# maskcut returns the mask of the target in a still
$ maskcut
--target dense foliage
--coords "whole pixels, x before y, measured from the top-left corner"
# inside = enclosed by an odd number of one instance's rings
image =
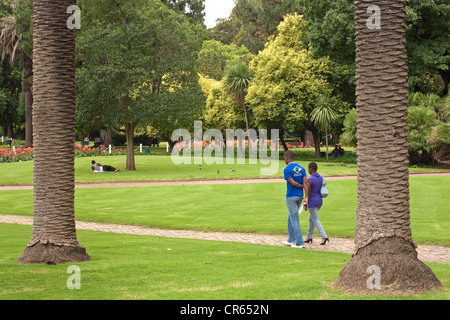
[[[182,128],[192,129],[194,120],[202,120],[204,129],[270,128],[277,128],[290,136],[298,137],[306,144],[305,129],[313,133],[315,146],[325,143],[325,135],[331,139],[330,144],[341,142],[350,145],[356,145],[354,0],[238,0],[229,17],[219,20],[215,28],[207,30],[204,21],[205,0],[114,0],[80,1],[76,4],[82,9],[82,28],[77,34],[77,130],[80,135],[101,131],[126,133],[129,146],[134,133],[138,132],[168,140],[175,129]],[[448,84],[450,80],[450,22],[450,5],[447,0],[407,0],[407,44],[411,98],[409,124],[409,144],[412,163],[423,163],[426,159],[444,159],[450,152],[448,114]],[[7,57],[0,68],[0,128],[4,136],[24,137],[25,107],[21,71],[23,67],[20,61],[12,67],[6,63]],[[4,21],[15,21],[15,34],[20,35],[17,48],[27,55],[32,56],[32,0],[6,1],[0,3],[0,30]],[[326,127],[313,120],[313,111],[321,106],[320,97],[328,96],[330,108],[336,115]],[[234,84],[245,83],[241,95],[230,89],[231,73],[241,68],[242,73]],[[252,71],[252,76],[245,80],[245,67]]]

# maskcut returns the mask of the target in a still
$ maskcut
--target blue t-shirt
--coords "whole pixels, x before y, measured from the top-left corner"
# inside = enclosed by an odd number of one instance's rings
[[[297,163],[294,162],[289,164],[284,168],[284,179],[287,180],[291,178],[296,182],[300,184],[303,184],[303,178],[307,176],[306,174],[306,170],[301,166]],[[296,188],[290,184],[288,180],[287,183],[287,188],[286,197],[303,197],[304,193],[302,188]]]

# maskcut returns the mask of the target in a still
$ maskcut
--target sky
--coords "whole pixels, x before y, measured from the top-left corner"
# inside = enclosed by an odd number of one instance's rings
[[[208,28],[213,28],[216,24],[216,19],[221,18],[228,18],[234,6],[234,0],[205,0],[205,23]]]

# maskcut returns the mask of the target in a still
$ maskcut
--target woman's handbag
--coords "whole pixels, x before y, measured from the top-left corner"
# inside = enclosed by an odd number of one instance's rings
[[[322,185],[322,186],[320,190],[320,195],[321,193],[322,198],[324,198],[328,196],[328,189],[326,187],[326,182],[325,184],[324,179]]]

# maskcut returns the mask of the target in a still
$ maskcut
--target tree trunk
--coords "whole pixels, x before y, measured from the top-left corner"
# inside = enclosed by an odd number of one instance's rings
[[[329,156],[328,153],[329,155],[328,144],[328,133],[327,128],[325,128],[326,138],[326,158],[327,162],[329,160]]]
[[[444,90],[443,88],[442,96],[444,96],[448,95],[449,91],[448,86],[449,88],[450,76],[450,71],[446,70],[439,70],[439,72],[444,83]]]
[[[248,118],[247,109],[244,101],[242,104],[243,111],[244,111],[246,126],[247,134],[249,131],[249,122]]]
[[[7,128],[7,137],[12,139],[13,137],[14,139],[14,134],[13,127],[12,125],[8,125]]]
[[[102,139],[102,144],[107,147],[110,145],[112,145],[112,135],[111,130],[102,130],[100,133],[101,141]]]
[[[449,157],[450,157],[450,144],[446,144],[440,148],[434,155],[435,161],[439,161],[437,162],[444,160]]]
[[[408,76],[406,48],[405,0],[386,0],[378,1],[381,17],[381,28],[373,28],[371,17],[374,2],[370,0],[355,0],[356,41],[357,49],[356,63],[358,128],[357,132],[358,146],[358,194],[354,253],[352,258],[341,271],[335,286],[345,291],[364,293],[385,294],[418,293],[429,290],[440,289],[441,285],[431,270],[417,258],[416,247],[412,239],[410,227],[408,153],[407,137]],[[373,144],[384,145],[383,152],[373,153]]]
[[[131,171],[135,171],[136,169],[135,165],[134,146],[134,133],[137,123],[138,122],[133,122],[131,123],[126,123],[125,126],[125,131],[127,148],[126,169],[127,170]]]
[[[25,128],[25,147],[33,147],[33,139],[32,112],[33,96],[32,98],[31,85],[29,79],[33,74],[32,69],[33,65],[32,63],[32,59],[22,52],[22,61],[24,69],[23,82],[23,89],[25,97],[25,119],[26,123]]]
[[[311,126],[310,130],[313,136],[314,145],[315,151],[315,155],[318,159],[319,158],[321,157],[320,150],[320,136],[319,132],[316,128],[312,127]]]
[[[286,143],[284,138],[285,134],[285,133],[284,129],[281,129],[281,133],[279,138],[284,150],[284,151],[288,151],[289,149]]]
[[[33,108],[34,168],[34,205],[32,238],[18,260],[19,262],[36,264],[43,263],[52,264],[88,261],[90,258],[85,249],[77,240],[74,212],[74,160],[75,112],[75,66],[74,62],[75,48],[74,33],[67,28],[67,7],[73,4],[73,1],[63,0],[50,1],[46,0],[35,0],[33,21],[34,31],[34,46],[33,50],[34,64],[34,104]]]
[[[166,140],[169,145],[169,152],[173,152],[172,151],[177,142],[173,142],[171,139],[171,133],[169,132],[167,133],[163,133],[161,134],[164,140]]]

